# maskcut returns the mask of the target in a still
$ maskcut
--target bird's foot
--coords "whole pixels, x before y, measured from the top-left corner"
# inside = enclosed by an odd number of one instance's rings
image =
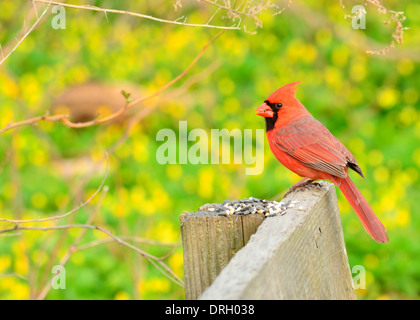
[[[307,189],[308,187],[312,186],[316,186],[321,187],[320,183],[314,182],[315,180],[308,178],[304,178],[293,185],[290,188],[283,197],[283,199],[285,198],[294,191],[297,190]]]

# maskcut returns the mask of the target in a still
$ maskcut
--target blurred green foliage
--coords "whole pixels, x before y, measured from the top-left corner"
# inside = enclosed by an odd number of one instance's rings
[[[255,34],[229,30],[209,48],[187,76],[157,98],[133,109],[134,113],[151,106],[158,108],[135,126],[128,137],[110,156],[107,184],[110,188],[94,221],[116,234],[151,239],[171,244],[179,241],[179,216],[183,210],[193,211],[204,203],[247,197],[270,198],[285,190],[299,178],[280,165],[272,155],[266,142],[264,155],[265,169],[261,175],[245,176],[245,165],[160,165],[156,160],[156,133],[163,128],[173,128],[177,133],[179,120],[188,120],[188,128],[264,129],[264,121],[252,112],[272,91],[289,82],[302,81],[297,96],[313,115],[322,122],[353,152],[365,174],[365,179],[354,176],[354,180],[389,231],[390,244],[378,245],[366,233],[342,194],[338,194],[344,232],[350,266],[363,265],[367,273],[367,289],[358,291],[358,298],[375,299],[420,298],[420,237],[419,168],[420,164],[419,55],[419,3],[407,1],[387,1],[387,7],[406,13],[404,44],[384,56],[367,54],[360,44],[370,38],[367,46],[381,44],[380,50],[389,44],[394,26],[381,23],[387,16],[378,14],[374,8],[368,7],[367,30],[353,30],[338,1],[292,1],[297,5],[274,17],[272,10],[263,11],[260,16],[264,27]],[[66,13],[66,30],[56,30],[51,27],[52,16],[30,35],[0,68],[0,129],[10,122],[42,115],[51,108],[54,97],[67,87],[91,81],[107,83],[133,82],[142,94],[152,93],[183,71],[217,30],[169,25],[127,16],[67,8]],[[59,123],[41,123],[37,126],[25,126],[3,133],[0,140],[0,218],[36,219],[66,212],[88,198],[98,187],[105,173],[104,152],[123,136],[126,125],[116,123],[81,129],[70,129]],[[47,299],[183,299],[183,289],[172,282],[139,255],[115,243],[107,243],[74,253],[66,266],[67,290],[50,290]],[[67,231],[24,231],[0,235],[0,299],[25,299],[34,297],[51,274],[51,266],[59,262],[81,230],[73,229]],[[206,23],[214,12],[214,7],[189,0],[178,13],[170,2],[92,1],[94,5],[143,13],[174,20],[181,15],[188,16],[188,22]],[[10,43],[22,27],[27,1],[4,0],[0,12],[0,44]],[[61,223],[85,223],[98,201],[98,195],[90,204]],[[183,275],[182,250],[180,246],[165,261],[179,277]],[[173,247],[140,243],[139,247],[156,256],[165,256]],[[103,233],[88,230],[82,244],[104,239]],[[232,25],[219,15],[212,23]],[[208,75],[204,73],[216,62],[220,66]],[[245,21],[248,30],[254,31],[252,21]],[[0,223],[1,230],[13,226],[9,223]],[[202,77],[191,84],[187,80],[195,76]],[[346,2],[346,13],[351,13],[351,5]],[[101,161],[99,168],[92,165],[93,161]],[[50,227],[58,222],[41,224]]]

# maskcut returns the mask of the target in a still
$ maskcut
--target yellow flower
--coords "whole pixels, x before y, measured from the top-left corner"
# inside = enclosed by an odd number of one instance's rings
[[[116,293],[114,297],[114,300],[130,300],[130,296],[127,292],[123,291],[120,291]]]
[[[25,284],[18,282],[14,284],[14,285],[11,289],[12,294],[15,300],[25,300],[29,299],[30,290],[28,284]]]
[[[10,267],[11,263],[11,259],[9,255],[3,254],[4,255],[0,255],[0,273],[2,273]]]
[[[214,173],[211,167],[204,167],[199,171],[198,178],[199,182],[198,193],[200,197],[205,198],[210,198],[213,194],[213,183]]]
[[[338,88],[339,87],[341,82],[342,82],[341,74],[340,70],[334,67],[327,67],[325,70],[325,75],[326,83],[330,86],[334,88]]]
[[[155,213],[157,208],[155,203],[153,201],[149,200],[144,200],[139,206],[140,209],[142,214],[147,215],[151,215]]]
[[[130,189],[130,202],[134,205],[132,206],[137,207],[141,206],[141,205],[145,199],[145,192],[143,188],[139,186],[134,186],[134,187]]]
[[[0,122],[1,128],[6,127],[6,125],[13,121],[14,119],[13,107],[4,106],[1,111],[1,112]]]
[[[410,214],[410,212],[406,209],[401,209],[397,211],[397,221],[396,221],[399,226],[405,226],[409,224],[411,219]]]
[[[147,140],[143,139],[134,139],[133,142],[133,155],[136,160],[140,162],[146,162],[149,157],[149,153],[147,147]]]
[[[19,88],[15,82],[11,79],[6,76],[0,75],[0,89],[4,95],[4,96],[12,98],[16,98],[19,94]]]
[[[170,198],[166,192],[165,190],[160,187],[154,187],[152,191],[152,201],[155,203],[157,208],[162,209],[167,209],[170,204]]]
[[[167,221],[162,221],[150,229],[149,232],[152,238],[159,239],[159,241],[171,243],[176,241],[178,237],[179,231],[175,230],[173,225]]]
[[[27,101],[28,105],[29,108],[34,110],[38,107],[36,103],[41,100],[41,94],[43,91],[40,83],[35,75],[31,73],[26,73],[20,78],[20,82],[19,84],[22,91],[22,95],[25,100]]]
[[[177,181],[181,178],[182,174],[183,171],[181,166],[177,164],[171,164],[173,165],[168,165],[166,168],[166,173],[169,179],[174,180],[172,181]]]
[[[170,284],[168,279],[167,278],[163,278],[151,277],[151,278],[145,281],[143,286],[143,290],[147,291],[156,292],[168,292],[170,288]]]
[[[399,95],[399,91],[393,88],[386,88],[381,90],[378,94],[377,99],[378,103],[382,108],[389,109],[393,107],[398,103]]]
[[[182,273],[183,261],[183,256],[182,252],[178,251],[180,252],[177,251],[169,257],[168,263],[172,270],[176,273]]]

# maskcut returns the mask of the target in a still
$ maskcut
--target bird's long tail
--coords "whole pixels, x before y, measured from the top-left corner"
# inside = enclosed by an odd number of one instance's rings
[[[356,213],[363,225],[365,229],[371,236],[375,240],[380,243],[389,242],[389,239],[386,233],[386,229],[381,222],[376,216],[371,208],[356,186],[350,178],[350,177],[343,179],[339,179],[339,182],[337,184],[344,195]]]

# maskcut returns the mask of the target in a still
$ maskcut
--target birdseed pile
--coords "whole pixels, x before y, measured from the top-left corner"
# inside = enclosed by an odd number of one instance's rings
[[[298,201],[293,200],[277,202],[278,201],[273,201],[263,200],[251,197],[243,199],[230,201],[226,199],[222,204],[216,203],[210,204],[206,204],[200,207],[198,211],[206,211],[213,212],[220,216],[241,215],[255,214],[256,213],[262,214],[266,217],[269,217],[279,215],[284,215],[288,208],[293,208]]]

